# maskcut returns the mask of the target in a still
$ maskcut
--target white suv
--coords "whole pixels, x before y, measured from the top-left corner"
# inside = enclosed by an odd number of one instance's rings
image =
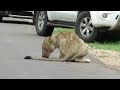
[[[99,32],[105,32],[109,30],[120,30],[120,11],[36,11],[35,16],[35,22],[37,34],[41,36],[50,36],[52,34],[54,27],[60,27],[75,28],[75,30],[76,34],[86,42],[91,42],[95,40],[96,40],[99,35]]]

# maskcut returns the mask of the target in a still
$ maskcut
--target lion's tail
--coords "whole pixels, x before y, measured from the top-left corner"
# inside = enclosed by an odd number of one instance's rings
[[[33,57],[31,56],[25,56],[24,60],[25,59],[33,59]]]
[[[43,61],[45,59],[43,58],[35,57],[29,56],[25,56],[24,59],[35,60],[39,60]]]

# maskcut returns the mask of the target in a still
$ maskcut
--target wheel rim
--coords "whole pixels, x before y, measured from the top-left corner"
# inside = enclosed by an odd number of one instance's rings
[[[91,21],[90,17],[85,17],[85,19],[84,17],[80,23],[80,32],[84,37],[88,37],[91,36],[92,32],[93,33],[94,28]]]
[[[45,13],[42,11],[41,11],[38,17],[38,25],[39,31],[42,31],[45,23],[44,21],[45,19]]]

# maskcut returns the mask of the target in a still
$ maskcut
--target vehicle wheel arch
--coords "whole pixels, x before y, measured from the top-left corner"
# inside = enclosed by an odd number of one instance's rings
[[[77,18],[78,16],[81,12],[84,12],[82,11],[78,11]],[[90,14],[90,11],[86,11],[89,12]],[[90,15],[91,17],[91,14]]]

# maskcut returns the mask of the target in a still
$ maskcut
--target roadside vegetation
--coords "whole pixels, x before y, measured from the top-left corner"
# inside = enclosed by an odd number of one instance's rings
[[[93,48],[107,50],[111,50],[115,51],[120,52],[120,40],[114,41],[108,41],[106,40],[102,42],[103,43],[99,42],[89,43],[87,44]],[[73,32],[74,33],[75,32],[74,29],[62,28],[55,28],[53,34],[57,33],[58,32],[65,32],[63,31]]]

